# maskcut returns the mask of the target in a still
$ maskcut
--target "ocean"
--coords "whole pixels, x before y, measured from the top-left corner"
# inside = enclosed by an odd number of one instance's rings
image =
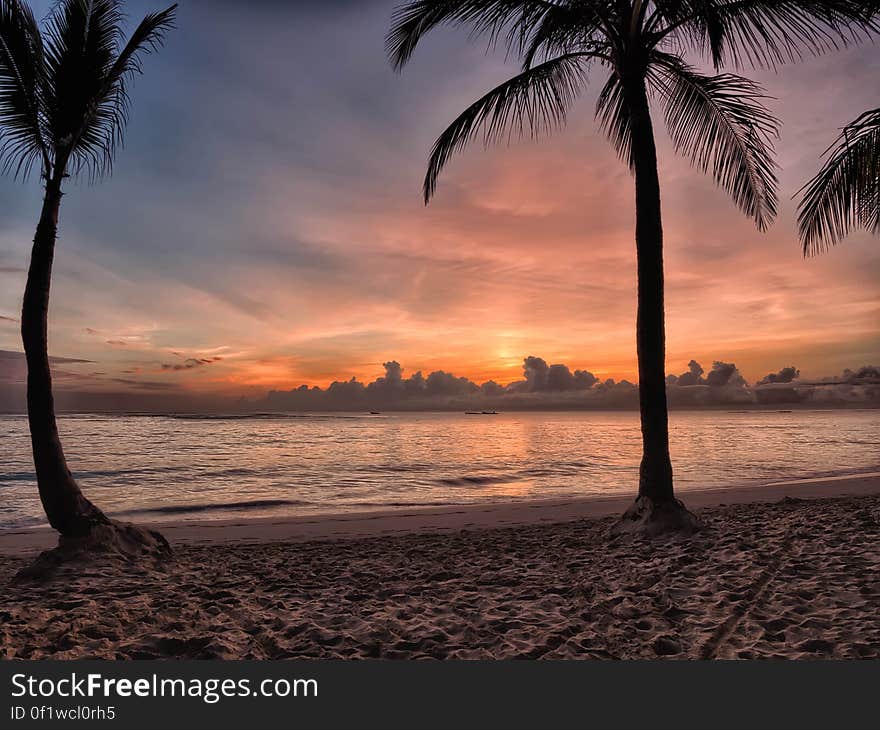
[[[530,412],[471,415],[452,413],[328,414],[224,416],[63,415],[58,422],[69,465],[88,497],[113,516],[141,521],[195,520],[391,509],[524,499],[635,493],[641,444],[637,412]],[[795,411],[674,411],[669,418],[676,487],[685,496],[688,489],[764,483],[880,471],[880,410]],[[0,415],[0,529],[44,524],[33,471],[26,417]]]

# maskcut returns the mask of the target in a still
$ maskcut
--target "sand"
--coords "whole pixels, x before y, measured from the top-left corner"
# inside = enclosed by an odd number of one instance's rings
[[[245,658],[249,659],[322,658],[880,658],[880,478],[867,478],[688,493],[687,500],[707,525],[697,537],[642,540],[609,537],[609,528],[621,505],[613,499],[574,500],[413,511],[401,513],[163,526],[177,551],[165,571],[95,566],[47,584],[8,587],[0,596],[0,655],[4,658]],[[0,583],[4,586],[48,535],[43,530],[0,535]]]

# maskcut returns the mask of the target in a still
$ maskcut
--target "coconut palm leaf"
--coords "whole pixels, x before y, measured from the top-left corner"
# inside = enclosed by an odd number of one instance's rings
[[[619,157],[623,161],[632,169],[633,163],[632,155],[631,116],[625,97],[621,80],[616,74],[611,74],[597,97],[595,116],[601,128],[608,138]]]
[[[769,67],[800,60],[806,55],[818,55],[864,39],[878,30],[874,14],[865,0],[654,0],[654,10],[646,24],[656,42],[673,38],[688,47],[699,49],[710,57],[717,68],[723,65]]]
[[[523,68],[530,68],[538,57],[544,60],[581,48],[589,47],[598,52],[600,51],[610,60],[611,54],[608,48],[608,33],[617,36],[618,32],[614,22],[614,0],[581,0],[583,1],[558,5],[546,11],[532,31],[521,35],[522,42],[519,49],[523,59]]]
[[[754,219],[759,229],[764,231],[776,215],[778,201],[776,167],[773,158],[773,140],[778,137],[778,120],[771,115],[762,102],[765,97],[760,86],[743,77],[731,74],[708,76],[699,73],[674,56],[657,53],[649,78],[665,107],[665,120],[672,140],[677,150],[704,172],[710,171],[716,183],[727,192],[744,213]]]
[[[41,113],[41,96],[46,72],[42,40],[31,9],[19,0],[0,0],[0,166],[4,174],[26,177],[35,161],[45,162],[48,158],[48,152],[44,138],[43,121]]]
[[[53,143],[62,161],[75,173],[85,170],[93,178],[109,172],[116,147],[121,141],[127,119],[128,101],[125,85],[126,78],[139,70],[139,57],[161,42],[164,32],[173,25],[176,6],[146,17],[127,44],[120,50],[124,40],[121,30],[123,15],[119,0],[61,0],[51,13],[46,24],[46,55],[49,81],[45,100],[47,121]]]
[[[471,36],[488,35],[492,44],[504,29],[508,29],[508,41],[526,32],[545,13],[557,6],[556,0],[416,0],[399,6],[393,10],[391,28],[386,37],[386,51],[395,69],[400,70],[411,57],[418,43],[424,35],[442,25],[471,25]]]
[[[424,183],[424,195],[426,204],[434,194],[439,174],[451,156],[462,149],[482,130],[485,144],[489,144],[501,138],[516,134],[523,135],[527,128],[533,136],[553,128],[564,122],[567,110],[585,81],[588,53],[561,56],[524,71],[495,88],[475,102],[459,115],[440,136],[433,146]]]
[[[168,31],[174,27],[177,3],[162,11],[149,14],[145,17],[134,31],[113,65],[108,76],[108,83],[112,84],[132,75],[142,73],[142,60],[143,56],[157,51],[161,46]]]
[[[65,164],[69,161],[72,171],[76,172],[87,166],[95,170],[101,170],[111,155],[115,140],[112,119],[106,119],[106,110],[101,108],[100,99],[104,80],[115,59],[120,39],[121,7],[113,0],[63,0],[54,7],[46,22],[46,51],[48,74],[46,105],[47,119],[53,143]]]
[[[711,171],[717,183],[732,196],[736,204],[764,229],[777,213],[776,176],[771,158],[777,123],[761,102],[760,88],[736,75],[705,76],[687,65],[680,56],[688,47],[707,54],[715,64],[773,66],[811,54],[818,54],[878,34],[877,1],[853,0],[415,0],[396,8],[386,41],[391,63],[399,70],[409,59],[423,35],[442,24],[467,25],[473,34],[499,39],[506,30],[507,52],[520,54],[524,72],[541,69],[538,74],[517,76],[496,88],[462,113],[438,140],[432,153],[424,186],[426,201],[434,192],[438,175],[452,153],[462,148],[488,119],[486,142],[494,140],[510,120],[521,129],[526,121],[531,128],[546,126],[543,116],[548,110],[554,126],[564,119],[558,110],[572,102],[568,95],[579,90],[583,83],[558,85],[565,66],[553,62],[580,54],[598,61],[612,71],[597,100],[596,116],[620,156],[630,162],[630,129],[624,89],[627,83],[635,88],[649,81],[660,91],[674,143],[702,170]]]
[[[864,113],[846,127],[833,145],[826,150],[827,160],[815,177],[800,192],[804,194],[799,205],[798,225],[805,255],[816,254],[839,242],[855,228],[861,228],[880,235],[880,108]]]
[[[132,76],[142,73],[142,60],[144,56],[154,52],[161,46],[168,31],[174,27],[176,8],[176,4],[160,12],[148,14],[137,27],[107,73],[102,91],[99,96],[94,123],[90,126],[98,127],[103,121],[106,128],[104,139],[110,142],[108,146],[109,154],[104,156],[105,166],[112,161],[112,155],[116,144],[121,143],[130,108],[130,98],[128,92],[128,82]],[[94,138],[96,142],[100,141],[101,135],[95,133]]]

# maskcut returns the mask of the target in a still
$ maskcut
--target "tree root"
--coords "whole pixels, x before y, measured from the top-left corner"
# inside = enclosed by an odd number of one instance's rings
[[[645,496],[639,496],[634,503],[611,528],[611,535],[630,535],[638,537],[653,537],[671,534],[690,536],[703,528],[702,522],[677,499],[658,500]]]
[[[167,540],[158,532],[129,523],[121,523],[109,519],[91,526],[83,535],[71,536],[60,535],[58,546],[40,554],[32,564],[20,570],[13,579],[14,583],[34,581],[42,582],[51,580],[59,575],[96,565],[126,568],[135,566],[153,568],[159,568],[171,558],[172,550]]]

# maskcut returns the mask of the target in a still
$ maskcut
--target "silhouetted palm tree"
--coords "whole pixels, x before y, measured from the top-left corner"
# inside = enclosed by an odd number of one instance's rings
[[[857,38],[867,25],[864,2],[849,0],[414,0],[396,8],[385,46],[396,70],[406,64],[423,36],[440,25],[467,25],[473,35],[487,36],[490,46],[499,42],[522,61],[522,71],[473,103],[443,133],[434,144],[424,184],[425,202],[434,194],[439,173],[450,157],[482,131],[486,144],[528,128],[533,135],[562,123],[574,99],[586,84],[589,66],[602,66],[610,73],[599,94],[596,115],[620,156],[628,163],[635,179],[638,292],[637,343],[643,454],[640,469],[639,496],[620,525],[651,531],[671,527],[692,530],[697,523],[675,498],[669,450],[665,376],[665,340],[661,210],[655,141],[649,102],[652,98],[662,106],[670,135],[676,149],[715,180],[762,231],[775,216],[777,203],[775,167],[771,154],[778,123],[762,104],[762,91],[755,83],[734,74],[706,75],[684,61],[683,54],[689,50],[708,56],[716,68],[728,63],[770,66],[798,58],[803,51],[820,52]]]
[[[829,157],[820,171],[802,190],[803,196],[799,206],[799,231],[805,255],[814,254],[836,244],[850,233],[853,228],[862,228],[880,236],[880,109],[874,109],[863,114],[846,126],[834,144],[824,152]]]
[[[62,0],[53,7],[40,29],[29,7],[19,0],[0,0],[0,161],[4,172],[24,179],[36,164],[46,187],[40,217],[35,234],[22,309],[21,329],[27,364],[27,403],[33,454],[41,500],[50,524],[65,538],[84,537],[98,525],[111,525],[110,520],[83,495],[67,466],[56,424],[47,342],[47,320],[51,275],[63,182],[67,177],[86,173],[92,180],[110,173],[115,149],[121,140],[129,111],[128,80],[140,71],[143,54],[156,50],[173,24],[176,6],[145,17],[126,43],[121,26],[123,18],[121,3],[113,0]]]

